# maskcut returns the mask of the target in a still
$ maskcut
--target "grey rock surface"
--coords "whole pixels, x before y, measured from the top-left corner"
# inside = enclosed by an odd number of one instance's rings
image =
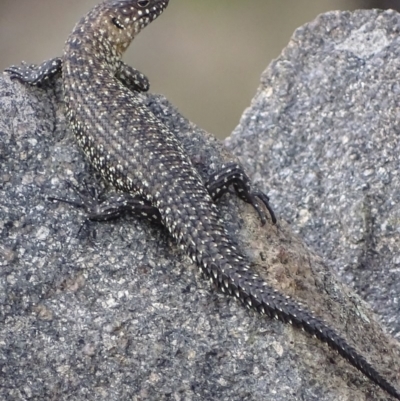
[[[102,188],[65,127],[59,82],[47,89],[29,88],[0,76],[0,390],[0,400],[386,400],[388,396],[320,342],[287,325],[258,316],[227,297],[217,293],[162,229],[127,216],[115,222],[92,224],[78,233],[86,217],[80,210],[69,205],[47,201],[47,196],[76,197],[66,180],[81,184],[85,181]],[[399,271],[395,256],[398,244],[395,195],[397,187],[396,142],[396,99],[398,64],[400,18],[396,13],[331,13],[298,30],[283,55],[266,70],[258,94],[228,144],[237,153],[263,189],[268,188],[275,207],[283,218],[277,226],[261,226],[253,210],[229,195],[219,205],[228,228],[268,282],[307,305],[347,338],[393,383],[400,382],[400,345],[387,335],[360,298],[337,281],[329,268],[335,268],[365,296],[364,288],[371,288],[367,299],[396,335],[399,331],[398,297]],[[186,121],[163,97],[146,95],[142,99],[179,137],[204,177],[232,156],[213,137]],[[289,219],[304,239],[322,254],[326,261],[305,247],[284,219]],[[337,145],[331,151],[336,134],[345,144],[346,152]],[[381,163],[376,165],[376,149],[384,149]],[[324,176],[325,172],[340,176],[337,183]],[[352,184],[358,173],[367,185]],[[356,155],[350,167],[346,164],[352,149]],[[322,168],[322,156],[327,156],[331,164]],[[369,159],[370,170],[363,170],[364,159]],[[353,265],[361,253],[363,265]]]
[[[229,149],[235,152],[247,166],[253,177],[267,187],[273,203],[280,216],[289,221],[294,229],[315,250],[324,257],[324,261],[364,298],[385,323],[396,338],[400,339],[400,81],[400,14],[390,10],[383,12],[376,10],[350,13],[331,13],[320,16],[317,20],[297,30],[281,57],[273,62],[263,74],[261,86],[250,107],[244,114],[240,124],[226,143]]]

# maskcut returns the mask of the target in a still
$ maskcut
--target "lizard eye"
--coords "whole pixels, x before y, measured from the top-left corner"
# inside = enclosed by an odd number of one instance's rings
[[[114,17],[113,19],[112,17],[112,22],[116,27],[120,29],[124,29],[125,27],[117,20],[118,19]]]
[[[143,8],[148,6],[150,2],[149,0],[139,0],[137,4],[141,7],[143,7]]]

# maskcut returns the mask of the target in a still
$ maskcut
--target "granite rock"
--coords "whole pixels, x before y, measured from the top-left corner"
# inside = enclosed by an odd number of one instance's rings
[[[253,177],[267,187],[278,214],[290,222],[293,229],[315,250],[323,257],[325,262],[367,301],[396,338],[400,339],[400,175],[399,171],[400,129],[400,86],[399,79],[400,57],[400,14],[394,11],[360,11],[354,12],[331,12],[298,29],[282,55],[269,66],[262,76],[262,82],[250,108],[245,112],[239,125],[226,143],[228,148],[236,153],[248,168]]]
[[[25,87],[5,76],[0,79],[0,371],[0,400],[308,400],[385,400],[389,397],[323,344],[294,328],[247,311],[237,302],[216,292],[162,229],[127,216],[114,222],[88,223],[82,210],[61,202],[48,202],[47,196],[77,198],[70,183],[107,190],[88,165],[65,126],[60,81],[44,89]],[[261,189],[268,190],[280,218],[278,226],[262,226],[253,210],[229,194],[220,203],[221,216],[258,271],[272,285],[308,306],[346,337],[393,383],[400,382],[400,347],[394,338],[400,331],[398,296],[399,278],[396,192],[398,181],[396,158],[399,113],[395,100],[400,88],[398,82],[400,16],[393,12],[357,12],[351,13],[330,13],[297,30],[285,51],[264,73],[258,93],[226,145],[240,158]],[[234,157],[217,140],[182,117],[163,97],[143,94],[143,99],[159,118],[175,132],[203,176]],[[332,271],[355,288],[345,287]],[[380,315],[381,323],[376,322],[370,306]],[[388,336],[385,325],[393,332]]]

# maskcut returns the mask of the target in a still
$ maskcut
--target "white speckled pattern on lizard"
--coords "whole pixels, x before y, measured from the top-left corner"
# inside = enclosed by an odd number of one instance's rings
[[[400,393],[379,374],[361,355],[340,336],[323,322],[301,307],[294,301],[270,287],[259,275],[251,270],[248,263],[228,236],[215,205],[200,176],[174,135],[154,116],[132,89],[148,90],[147,78],[119,60],[134,37],[146,26],[161,14],[168,4],[168,0],[108,0],[97,6],[77,24],[67,41],[63,57],[50,60],[38,68],[31,66],[8,68],[12,76],[30,84],[37,84],[62,71],[68,122],[87,158],[103,177],[117,188],[141,197],[158,210],[163,224],[182,247],[222,291],[238,298],[245,305],[267,315],[301,328],[325,342],[373,381],[399,400]]]

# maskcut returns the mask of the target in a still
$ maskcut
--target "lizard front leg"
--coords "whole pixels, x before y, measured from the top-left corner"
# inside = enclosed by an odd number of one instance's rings
[[[119,61],[119,65],[115,76],[120,82],[124,84],[124,86],[133,91],[146,92],[148,91],[150,86],[148,78],[138,70],[132,67],[121,61]]]
[[[10,66],[4,70],[9,74],[11,79],[16,79],[24,83],[35,86],[41,86],[57,75],[61,73],[63,64],[62,57],[57,57],[46,61],[39,65],[31,64],[23,64],[19,66]],[[116,78],[125,86],[130,90],[144,92],[148,91],[150,86],[148,78],[138,70],[121,61],[119,61],[115,75]]]
[[[4,70],[9,74],[11,79],[17,79],[21,82],[36,86],[39,86],[47,82],[52,78],[61,72],[62,68],[62,59],[59,57],[57,57],[46,61],[39,65],[32,64],[28,65],[27,64],[23,64],[19,66],[11,66]]]
[[[267,209],[274,225],[277,221],[275,215],[270,205],[268,196],[261,191],[252,189],[251,181],[241,166],[234,162],[230,162],[221,166],[221,169],[210,176],[208,181],[205,185],[211,197],[216,201],[229,190],[230,185],[233,185],[236,192],[239,197],[246,202],[251,204],[258,213],[263,224],[266,222],[266,216],[258,201],[259,199]]]

